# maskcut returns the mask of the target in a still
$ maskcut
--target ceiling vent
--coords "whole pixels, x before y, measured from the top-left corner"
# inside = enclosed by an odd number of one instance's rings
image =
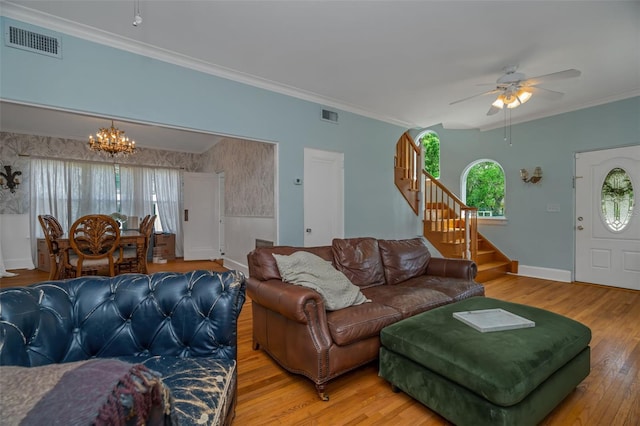
[[[322,120],[328,121],[334,123],[338,123],[338,114],[337,112],[325,109],[322,109],[322,114],[321,116]]]
[[[60,38],[38,33],[9,25],[5,31],[5,43],[7,46],[38,53],[58,58],[62,58],[61,46],[61,42]]]

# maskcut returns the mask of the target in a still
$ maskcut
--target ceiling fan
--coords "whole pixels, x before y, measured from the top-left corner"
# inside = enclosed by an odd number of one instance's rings
[[[558,99],[564,95],[564,93],[539,87],[539,84],[549,81],[576,77],[580,76],[581,72],[575,69],[570,69],[527,79],[523,73],[517,72],[517,65],[512,65],[504,68],[505,74],[498,78],[494,89],[449,103],[451,105],[465,101],[480,96],[496,94],[498,95],[488,111],[486,115],[493,115],[504,108],[515,108],[525,103],[531,98],[533,94],[538,94],[550,99]]]

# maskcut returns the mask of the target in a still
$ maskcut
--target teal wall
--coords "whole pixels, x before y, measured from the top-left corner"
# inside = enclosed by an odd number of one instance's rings
[[[345,233],[347,237],[368,235],[383,238],[403,238],[415,235],[418,222],[393,184],[393,157],[396,140],[407,129],[342,111],[338,125],[319,120],[321,105],[253,87],[61,34],[63,41],[63,60],[6,47],[0,42],[0,95],[2,99],[219,133],[250,139],[273,141],[279,143],[279,240],[281,244],[301,245],[303,241],[303,187],[294,185],[292,180],[303,176],[303,151],[305,147],[343,152],[345,160]],[[459,195],[460,174],[468,164],[481,157],[499,161],[506,173],[507,196],[506,205],[507,224],[503,226],[482,226],[481,231],[510,256],[524,265],[573,271],[574,195],[572,185],[575,152],[640,143],[640,97],[512,126],[512,147],[503,141],[503,128],[483,132],[472,130],[446,130],[439,126],[433,127],[441,139],[442,181]],[[542,166],[544,177],[540,185],[526,185],[519,178],[519,168],[531,169]],[[547,204],[559,204],[560,212],[547,212]],[[15,21],[2,17],[2,31],[7,23]],[[39,29],[20,22],[22,28]]]
[[[575,164],[574,153],[579,152],[640,144],[640,97],[628,99],[512,126],[512,146],[504,142],[504,128],[483,132],[466,130],[446,130],[439,126],[431,128],[441,136],[441,181],[460,196],[460,177],[468,164],[483,157],[500,162],[506,173],[506,224],[481,226],[480,231],[509,256],[524,265],[573,271],[574,260],[574,198],[573,179]],[[519,170],[524,167],[531,172],[535,166],[542,166],[543,178],[539,185],[526,184],[520,180]],[[560,208],[559,212],[547,212],[547,204],[557,204]]]
[[[390,124],[341,111],[338,125],[320,120],[321,105],[257,88],[58,33],[53,34],[62,36],[63,58],[59,59],[23,51],[0,44],[0,95],[2,99],[140,121],[164,124],[231,135],[243,138],[277,142],[279,146],[279,240],[281,244],[301,245],[303,241],[303,187],[293,185],[294,178],[303,177],[303,151],[305,147],[343,152],[345,160],[345,233],[349,236],[405,237],[415,235],[415,218],[406,214],[409,208],[393,185],[393,154],[396,141],[405,129]],[[43,29],[20,22],[20,27],[39,31]],[[3,17],[2,21],[3,31],[6,24],[16,21]]]

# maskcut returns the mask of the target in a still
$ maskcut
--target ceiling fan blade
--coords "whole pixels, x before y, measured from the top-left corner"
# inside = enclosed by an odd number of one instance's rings
[[[489,116],[494,115],[500,111],[501,109],[492,105],[491,106],[486,115]]]
[[[502,92],[502,90],[500,89],[495,89],[474,95],[461,99],[451,102],[450,105],[456,104],[465,101],[481,96],[498,93]]]
[[[574,69],[570,69],[562,71],[527,79],[521,82],[522,85],[527,86],[532,86],[540,84],[544,82],[555,80],[577,77],[581,75],[581,71]]]
[[[532,92],[532,93],[548,99],[555,100],[562,98],[564,95],[564,93],[543,88],[544,87],[534,86],[530,86],[526,88]]]

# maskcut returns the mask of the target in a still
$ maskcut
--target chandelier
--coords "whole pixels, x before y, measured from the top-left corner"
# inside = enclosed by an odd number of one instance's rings
[[[128,155],[136,152],[135,141],[131,140],[125,136],[125,132],[114,127],[114,123],[112,119],[110,128],[100,128],[95,137],[90,134],[89,141],[89,148],[95,151],[105,153],[112,157],[120,155]]]

